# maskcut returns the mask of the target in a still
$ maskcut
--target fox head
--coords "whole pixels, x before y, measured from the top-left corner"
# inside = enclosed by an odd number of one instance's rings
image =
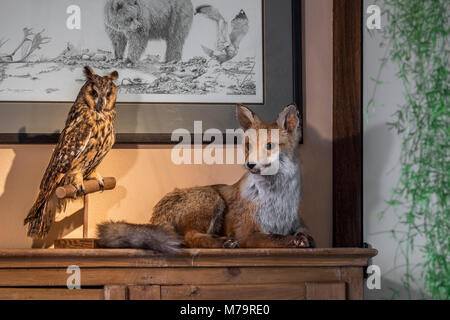
[[[292,159],[299,143],[300,136],[300,121],[297,107],[294,105],[290,105],[284,108],[279,115],[276,121],[270,123],[262,122],[256,114],[250,109],[243,105],[236,105],[237,118],[240,125],[244,132],[245,146],[245,167],[250,173],[260,175],[272,175],[277,174],[280,166],[280,162],[287,158]]]

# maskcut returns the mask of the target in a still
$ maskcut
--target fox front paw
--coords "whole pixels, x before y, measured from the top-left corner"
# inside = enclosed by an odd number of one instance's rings
[[[292,247],[297,248],[313,248],[315,247],[315,243],[313,238],[310,235],[302,233],[297,233],[291,243]]]
[[[239,244],[237,240],[231,238],[227,238],[225,237],[220,239],[224,240],[223,241],[223,245],[222,243],[223,248],[231,249],[235,248],[239,248]]]

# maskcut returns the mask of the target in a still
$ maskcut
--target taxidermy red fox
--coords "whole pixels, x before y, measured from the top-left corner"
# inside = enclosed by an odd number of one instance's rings
[[[283,109],[275,123],[263,123],[255,113],[245,106],[239,104],[236,108],[238,120],[242,129],[247,133],[251,128],[256,134],[257,140],[245,136],[245,166],[248,172],[234,185],[215,185],[182,189],[176,189],[162,198],[155,206],[149,224],[139,225],[122,222],[106,222],[98,226],[99,243],[101,247],[118,248],[139,248],[167,252],[175,251],[183,245],[192,248],[271,248],[314,247],[314,242],[299,216],[299,208],[301,197],[301,178],[300,161],[297,155],[300,135],[298,110],[294,104]],[[278,171],[274,174],[266,174],[276,160]],[[259,139],[259,132],[265,132],[267,139]],[[278,135],[272,135],[270,131],[276,131]]]

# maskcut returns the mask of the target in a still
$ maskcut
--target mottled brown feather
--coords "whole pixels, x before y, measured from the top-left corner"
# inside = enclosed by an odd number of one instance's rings
[[[85,67],[85,73],[87,81],[81,89],[74,104],[71,108],[66,121],[65,127],[62,131],[40,185],[40,191],[37,199],[24,222],[28,227],[28,235],[32,237],[41,238],[46,236],[54,220],[55,210],[51,207],[50,202],[57,187],[62,185],[73,184],[81,191],[83,179],[93,178],[98,179],[99,175],[94,171],[112,147],[115,141],[114,122],[116,114],[115,105],[117,89],[113,82],[118,77],[117,72],[113,72],[104,77],[95,74],[91,68]],[[66,200],[58,202],[58,208],[64,209]]]

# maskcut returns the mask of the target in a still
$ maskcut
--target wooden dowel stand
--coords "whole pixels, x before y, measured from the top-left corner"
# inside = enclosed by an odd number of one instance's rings
[[[99,184],[96,180],[85,180],[83,183],[85,191],[83,198],[83,239],[59,239],[55,240],[54,247],[57,248],[71,248],[75,249],[86,248],[95,248],[97,247],[95,239],[88,239],[88,209],[89,207],[88,194],[94,193],[103,190]],[[63,199],[70,198],[75,199],[77,196],[77,189],[72,185],[66,185],[57,188],[55,192],[57,199]],[[111,190],[115,188],[116,184],[116,179],[112,177],[104,178],[104,190]]]
[[[57,188],[55,193],[58,199],[72,198],[76,198],[77,193],[77,189],[72,185],[66,185]],[[85,195],[97,192],[101,190],[99,183],[95,180],[86,180],[83,182],[85,190]],[[115,188],[116,184],[116,179],[112,177],[104,178],[104,190],[111,190]]]

